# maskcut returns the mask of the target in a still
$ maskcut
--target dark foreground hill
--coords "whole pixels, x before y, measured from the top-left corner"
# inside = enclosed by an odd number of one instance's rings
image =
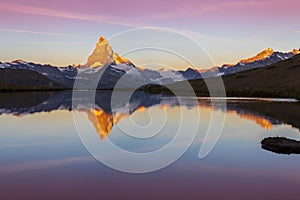
[[[55,90],[66,89],[66,87],[60,84],[55,82],[44,76],[34,71],[25,70],[21,69],[16,70],[14,69],[0,69],[0,91],[22,90]]]
[[[229,75],[222,77],[226,91],[226,96],[249,97],[271,97],[294,98],[300,99],[300,55],[293,56],[293,58],[276,63],[267,67],[250,70]],[[202,79],[192,80],[188,81],[194,90],[197,96],[208,96],[209,94],[206,84],[206,82],[210,82],[213,85],[219,81],[220,81],[220,78],[209,78],[207,79]],[[175,90],[177,94],[189,95],[186,89],[186,82],[180,82],[172,84],[166,86]],[[169,92],[164,86],[153,85],[146,88],[153,92]]]

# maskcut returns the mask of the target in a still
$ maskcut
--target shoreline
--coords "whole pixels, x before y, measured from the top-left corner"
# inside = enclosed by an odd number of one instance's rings
[[[276,93],[272,93],[271,95],[267,95],[267,92],[262,92],[254,91],[251,93],[240,93],[240,95],[232,95],[234,94],[238,94],[238,92],[227,92],[226,96],[211,96],[207,93],[197,92],[197,91],[193,93],[182,90],[174,90],[174,92],[170,91],[169,89],[164,86],[158,85],[154,85],[156,86],[151,85],[150,87],[136,89],[147,93],[154,94],[168,94],[172,96],[187,97],[193,97],[201,99],[216,99],[223,100],[221,99],[232,100],[250,100],[273,101],[277,101],[278,98],[280,102],[299,102],[300,98],[294,97],[297,95],[292,95],[290,96],[280,92]],[[95,91],[94,89],[77,89],[63,88],[59,88],[37,89],[33,88],[31,89],[0,89],[0,93],[11,93],[44,92],[53,92],[58,91],[56,92],[65,91]],[[113,90],[120,91],[135,91],[135,89],[129,88],[120,89],[108,88],[104,88],[102,89],[96,89],[96,91],[113,91]],[[176,92],[176,95],[173,93]]]

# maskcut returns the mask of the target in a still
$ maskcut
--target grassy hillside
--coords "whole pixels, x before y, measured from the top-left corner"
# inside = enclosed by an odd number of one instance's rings
[[[53,81],[42,75],[36,72],[32,71],[17,69],[19,70],[11,69],[0,69],[0,91],[4,91],[25,90],[54,90],[65,89],[66,87]]]
[[[295,98],[300,99],[300,55],[293,56],[293,58],[279,62],[270,66],[242,72],[222,77],[226,91],[227,96],[255,97],[284,97]],[[204,80],[200,79],[198,80],[194,80],[188,81],[193,88],[197,96],[208,96],[209,94]],[[167,86],[174,89],[180,94],[184,95],[188,95],[186,92],[186,87],[184,82],[178,82]],[[164,87],[160,86],[149,86],[148,89],[154,92],[167,91]],[[213,84],[219,81],[217,78],[210,78],[205,80]]]

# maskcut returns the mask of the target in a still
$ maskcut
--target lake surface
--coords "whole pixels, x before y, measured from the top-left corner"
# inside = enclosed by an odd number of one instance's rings
[[[300,155],[278,154],[262,149],[260,143],[263,138],[280,136],[300,141],[300,104],[291,100],[232,98],[228,98],[226,103],[221,99],[174,97],[161,94],[150,94],[139,91],[135,92],[127,102],[128,91],[118,91],[113,105],[112,91],[99,91],[95,95],[83,90],[73,97],[71,91],[57,92],[0,93],[0,121],[1,125],[0,142],[0,199],[149,199],[298,199],[300,182]],[[145,163],[130,163],[130,159],[104,148],[109,141],[128,152],[141,153],[158,150],[172,141],[176,134],[190,136],[195,133],[192,143],[179,159],[164,168],[148,173],[126,173],[113,169],[98,161],[94,152],[99,150],[104,154],[106,159],[117,160],[119,169],[124,165],[142,170]],[[199,152],[205,141],[213,139],[217,136],[217,142],[204,158],[199,158]],[[220,134],[206,136],[207,130],[217,128],[222,127]],[[168,160],[168,155],[161,154],[157,162]],[[175,152],[180,149],[180,143],[172,147]]]

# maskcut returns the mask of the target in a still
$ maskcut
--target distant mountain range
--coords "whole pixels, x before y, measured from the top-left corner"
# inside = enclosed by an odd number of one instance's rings
[[[222,79],[226,92],[226,96],[245,97],[272,97],[295,98],[300,100],[300,80],[299,76],[300,72],[300,54],[292,57],[292,58],[280,61],[268,66],[243,71],[223,76]],[[211,96],[207,87],[207,82],[213,84],[219,81],[217,77],[212,77],[205,79],[196,79],[188,81],[197,96]],[[148,86],[148,90],[154,93],[169,92],[167,88],[171,88],[179,95],[189,95],[185,89],[186,85],[186,82],[177,82],[166,86],[152,85]],[[269,58],[273,57],[273,53]],[[253,63],[262,61],[254,61]]]
[[[285,53],[283,52],[277,52],[270,48],[266,48],[268,49],[262,51],[255,56],[251,58],[241,60],[236,64],[225,64],[220,67],[212,67],[211,69],[203,70],[198,70],[190,68],[184,71],[179,71],[185,78],[187,80],[206,78],[212,77],[223,76],[249,70],[268,66],[277,63],[277,62],[291,58],[295,55],[300,53],[300,51],[295,49],[293,51]]]
[[[145,84],[158,84],[162,85],[171,84],[180,81],[207,78],[220,76],[224,76],[252,69],[265,67],[293,57],[300,52],[298,49],[287,53],[277,52],[269,48],[263,51],[251,58],[242,60],[234,65],[230,65],[226,64],[220,67],[215,67],[205,70],[200,70],[189,68],[185,70],[157,70],[145,69],[135,66],[132,62],[127,59],[122,57],[113,51],[108,41],[103,37],[101,37],[93,52],[89,57],[87,63],[83,65],[62,67],[48,65],[44,65],[18,60],[11,62],[0,63],[0,90],[11,90],[62,89],[73,89],[75,80],[79,89],[113,89],[118,81],[122,78],[122,83],[118,88],[137,88]]]

